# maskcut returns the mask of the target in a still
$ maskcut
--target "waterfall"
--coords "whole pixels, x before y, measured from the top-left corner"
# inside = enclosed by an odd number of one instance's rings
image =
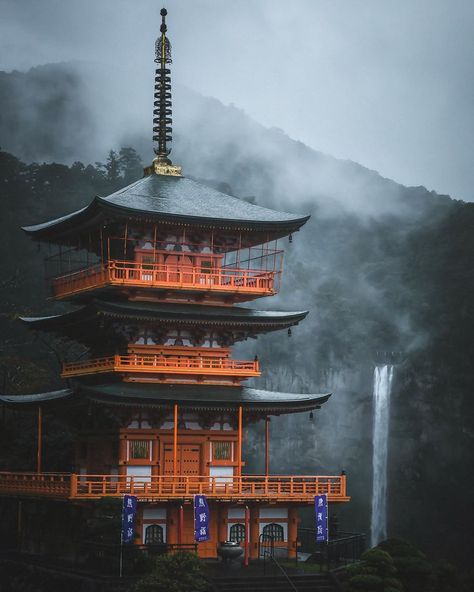
[[[387,470],[388,448],[390,403],[390,394],[394,369],[392,365],[376,366],[374,373],[373,397],[374,403],[373,438],[373,477],[372,500],[371,535],[371,547],[375,546],[387,536],[387,517],[386,512],[387,490]]]

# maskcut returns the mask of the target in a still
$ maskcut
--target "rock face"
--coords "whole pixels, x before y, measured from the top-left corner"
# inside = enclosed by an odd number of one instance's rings
[[[259,386],[297,392],[334,392],[332,399],[310,421],[307,414],[276,418],[271,423],[271,469],[275,472],[347,471],[352,503],[339,511],[345,528],[369,532],[372,469],[372,371],[382,352],[399,352],[392,394],[389,451],[388,516],[390,535],[407,537],[439,557],[468,562],[472,544],[474,478],[472,474],[474,357],[474,275],[472,271],[474,207],[420,188],[406,188],[355,163],[333,159],[287,137],[281,131],[264,129],[239,110],[182,89],[176,89],[174,159],[188,175],[226,184],[227,190],[266,206],[312,214],[311,220],[286,248],[283,289],[269,307],[311,311],[290,339],[285,335],[262,336],[258,350],[264,373]],[[29,358],[57,372],[51,351],[37,343],[34,347],[9,318],[19,313],[43,313],[36,286],[43,256],[19,233],[20,224],[38,222],[83,206],[95,193],[106,194],[110,188],[107,179],[94,167],[51,165],[27,167],[3,153],[0,163],[3,252],[17,253],[5,261],[4,281],[1,285],[3,355],[17,355],[20,370]],[[93,101],[85,91],[92,78],[84,69],[60,65],[42,73],[0,75],[0,111],[14,114],[15,128],[0,118],[1,146],[29,159],[56,159],[68,162],[81,158],[95,159],[92,148],[111,136],[104,127],[113,123],[97,116],[96,105],[109,103],[106,96]],[[122,129],[122,145],[132,143],[150,161],[151,144],[144,139],[150,129],[139,124]],[[88,144],[72,137],[61,120],[79,112],[82,129],[95,128]],[[249,426],[248,471],[264,469],[253,465],[252,448],[262,446],[263,426]],[[19,97],[17,103],[34,102],[28,114],[13,106],[11,96]],[[112,103],[118,121],[123,121],[119,103]],[[251,344],[243,344],[247,354],[253,353]],[[54,124],[48,113],[59,113]],[[79,156],[74,156],[75,140]]]

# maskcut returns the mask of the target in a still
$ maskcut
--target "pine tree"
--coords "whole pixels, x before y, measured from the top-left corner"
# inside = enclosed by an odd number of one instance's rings
[[[143,176],[143,165],[140,157],[134,148],[130,147],[121,147],[119,154],[119,162],[124,184],[127,185],[137,180]]]

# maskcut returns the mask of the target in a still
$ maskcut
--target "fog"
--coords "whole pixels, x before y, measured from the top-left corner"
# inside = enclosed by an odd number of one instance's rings
[[[472,75],[474,4],[469,0],[394,0],[297,0],[291,3],[275,0],[221,2],[216,0],[176,0],[164,3],[169,11],[169,33],[173,46],[173,80],[228,104],[236,105],[265,126],[281,128],[291,136],[323,152],[360,163],[406,185],[422,185],[464,200],[473,200],[474,79]],[[100,63],[113,69],[115,81],[124,87],[108,110],[97,114],[106,136],[151,119],[151,90],[153,70],[153,43],[158,31],[160,3],[149,0],[132,1],[116,0],[65,2],[58,0],[1,0],[0,44],[1,68],[24,70],[41,63],[76,60]],[[91,88],[91,98],[110,94],[104,78],[102,87]]]
[[[430,544],[439,541],[431,531],[445,492],[438,489],[440,470],[447,476],[452,496],[464,481],[472,430],[468,423],[472,389],[467,386],[471,371],[463,366],[471,342],[462,340],[472,309],[469,268],[470,208],[420,188],[408,189],[401,184],[420,185],[467,200],[473,200],[473,152],[472,1],[370,1],[228,1],[178,0],[167,3],[169,34],[173,47],[173,161],[194,177],[227,182],[238,197],[254,196],[259,205],[313,214],[310,221],[286,248],[283,289],[277,297],[255,303],[259,308],[309,310],[308,318],[288,336],[274,333],[236,347],[236,357],[259,355],[265,374],[252,385],[284,392],[335,392],[311,422],[306,413],[272,418],[272,471],[292,472],[348,470],[351,496],[349,527],[366,530],[369,516],[373,368],[379,351],[403,352],[395,374],[391,443],[390,532]],[[128,144],[137,148],[147,164],[152,158],[153,45],[158,32],[160,4],[146,0],[127,2],[121,0],[16,2],[3,0],[0,34],[1,68],[26,70],[39,64],[60,63],[12,78],[7,111],[0,109],[0,146],[25,160],[104,161],[108,150]],[[24,209],[59,215],[84,205],[93,197],[60,190],[50,202],[33,195]],[[249,426],[246,455],[249,470],[261,470],[262,423]],[[438,522],[451,532],[440,552],[446,555],[459,536],[451,514]],[[18,306],[40,308],[33,283]],[[15,218],[7,232],[25,222]],[[431,525],[426,530],[414,526],[416,521]],[[18,238],[18,252],[27,252]]]

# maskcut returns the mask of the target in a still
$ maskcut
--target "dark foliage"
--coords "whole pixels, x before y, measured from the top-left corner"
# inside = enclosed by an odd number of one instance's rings
[[[156,559],[150,574],[146,576],[142,579],[133,587],[132,592],[204,592],[212,590],[205,576],[203,562],[194,554],[184,552],[180,552],[175,554],[162,556]]]

